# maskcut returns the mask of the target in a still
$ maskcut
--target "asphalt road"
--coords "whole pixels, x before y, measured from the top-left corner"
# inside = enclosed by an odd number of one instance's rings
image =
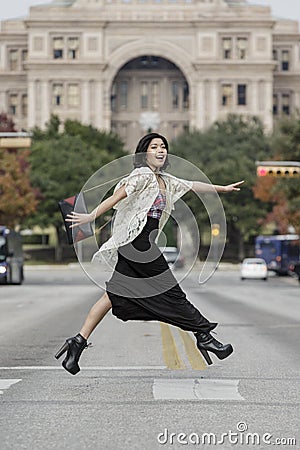
[[[194,340],[189,334],[172,327],[154,322],[120,322],[109,313],[91,337],[93,347],[84,351],[81,360],[82,371],[74,377],[63,370],[53,356],[66,337],[76,334],[88,309],[101,295],[100,287],[94,286],[79,267],[26,268],[26,283],[22,286],[0,286],[0,450],[16,449],[141,450],[195,448],[208,449],[212,448],[237,449],[300,448],[299,419],[299,355],[300,287],[295,279],[271,278],[267,281],[240,281],[238,270],[221,268],[207,284],[199,286],[196,271],[181,283],[188,297],[210,320],[219,322],[216,337],[224,342],[231,342],[235,351],[227,360],[220,361],[212,356],[214,364],[208,368],[193,345]]]

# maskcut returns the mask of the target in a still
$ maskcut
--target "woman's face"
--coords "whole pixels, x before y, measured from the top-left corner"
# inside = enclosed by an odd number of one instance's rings
[[[161,138],[155,138],[153,139],[152,139],[147,150],[146,160],[149,167],[154,171],[158,171],[164,164],[166,160],[167,154],[167,150],[163,141]]]

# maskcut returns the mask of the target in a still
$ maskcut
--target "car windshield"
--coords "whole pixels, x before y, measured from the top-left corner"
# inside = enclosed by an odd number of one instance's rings
[[[6,252],[5,247],[6,241],[4,237],[2,236],[0,236],[0,261],[4,261],[6,257]]]
[[[255,260],[253,261],[246,261],[245,263],[249,265],[263,265],[265,264],[264,261]]]

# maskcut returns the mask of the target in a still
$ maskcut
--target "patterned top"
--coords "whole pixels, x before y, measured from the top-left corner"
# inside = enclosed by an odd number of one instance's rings
[[[114,190],[114,192],[124,185],[127,196],[121,200],[113,207],[116,211],[113,218],[111,236],[99,249],[93,256],[92,262],[96,261],[107,264],[110,268],[114,268],[117,262],[118,254],[118,248],[131,242],[140,234],[147,221],[147,214],[155,201],[159,193],[159,185],[154,172],[147,166],[134,169],[130,174],[119,181]],[[166,187],[166,205],[161,215],[156,242],[158,237],[169,217],[176,201],[193,187],[193,182],[178,178],[166,172],[161,171],[160,176],[162,177]]]
[[[162,213],[166,206],[166,195],[162,192],[160,191],[155,200],[149,211],[148,210],[147,216],[148,216],[159,219],[161,218]]]

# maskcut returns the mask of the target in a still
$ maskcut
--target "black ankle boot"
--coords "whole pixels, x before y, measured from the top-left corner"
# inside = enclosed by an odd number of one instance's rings
[[[233,352],[233,348],[231,344],[223,344],[215,339],[210,333],[206,332],[197,332],[195,334],[197,341],[197,346],[199,350],[205,359],[208,365],[212,365],[212,361],[210,357],[207,352],[209,351],[215,354],[221,360],[227,357]]]
[[[54,358],[59,359],[66,351],[67,353],[66,357],[62,363],[62,366],[69,372],[74,375],[78,373],[80,370],[78,363],[80,357],[83,350],[88,347],[87,340],[80,334],[78,334],[74,337],[68,338],[58,352],[56,354]]]

